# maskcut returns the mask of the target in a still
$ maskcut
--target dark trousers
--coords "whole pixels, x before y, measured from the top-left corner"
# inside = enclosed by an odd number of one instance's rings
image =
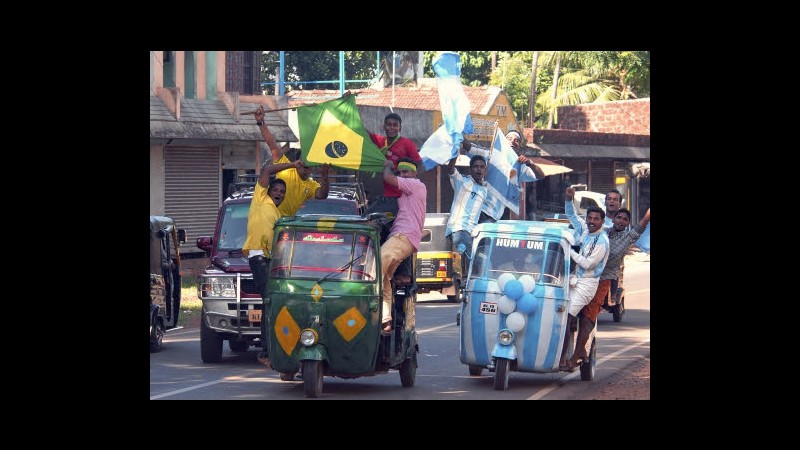
[[[269,311],[266,304],[266,290],[269,274],[270,259],[266,258],[262,255],[258,255],[247,259],[248,260],[256,290],[262,297],[261,341],[262,345],[262,351],[268,354],[267,337],[267,323],[269,316]]]

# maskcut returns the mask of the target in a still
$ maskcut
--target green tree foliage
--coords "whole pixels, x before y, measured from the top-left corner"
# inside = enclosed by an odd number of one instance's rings
[[[554,114],[559,106],[650,97],[650,51],[540,51],[536,76],[536,90],[534,111],[535,127],[546,127],[549,115]],[[497,67],[491,71],[491,51],[459,51],[462,65],[461,84],[473,86],[492,85],[503,87],[510,99],[518,121],[527,125],[531,84],[533,51],[497,51]],[[294,89],[337,89],[339,77],[339,51],[285,51],[285,79]],[[345,80],[377,80],[378,72],[377,55],[375,51],[345,51]],[[279,51],[265,51],[263,55],[261,81],[275,82],[279,59]],[[439,51],[425,51],[424,56],[424,77],[436,77],[431,65]],[[347,83],[346,89],[366,87],[371,83]],[[301,81],[336,80],[325,84],[300,83]],[[554,86],[556,61],[558,61],[558,86]],[[381,51],[382,60],[390,52]],[[274,93],[274,84],[267,90]]]
[[[472,86],[480,86],[488,84],[491,73],[491,51],[458,51],[461,61],[461,80],[462,84]],[[430,78],[436,77],[433,68],[433,62],[439,51],[426,51],[424,54],[424,76]]]
[[[551,85],[537,96],[537,106],[541,106],[542,113],[555,114],[559,106],[572,105],[629,99],[649,96],[649,52],[615,51],[585,52],[544,52],[544,66],[554,67],[556,61],[560,59],[561,75],[558,79],[558,86]]]
[[[536,104],[534,110],[536,127],[546,127],[549,115],[555,112],[559,106],[637,98],[649,96],[649,52],[609,51],[592,52],[588,51],[540,51],[540,58],[538,63]],[[528,124],[527,115],[530,90],[532,51],[528,52],[498,52],[498,62],[495,70],[490,76],[489,84],[503,87],[511,100],[518,121]],[[556,61],[559,61],[558,86],[554,87]]]
[[[339,51],[286,51],[284,68],[286,72],[284,79],[294,89],[338,89],[339,71]],[[377,74],[377,53],[373,51],[344,51],[345,80],[373,80]],[[262,59],[261,82],[277,82],[276,75],[279,64],[279,51],[264,51]],[[346,88],[358,88],[367,86],[369,82],[347,83]],[[326,81],[333,80],[329,83],[301,83],[305,81]],[[269,92],[274,92],[274,85],[267,86]]]

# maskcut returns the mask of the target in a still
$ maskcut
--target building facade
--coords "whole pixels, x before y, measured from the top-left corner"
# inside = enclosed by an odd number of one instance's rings
[[[259,83],[260,61],[258,52],[190,51],[150,51],[150,215],[171,216],[190,237],[181,247],[181,253],[190,259],[193,254],[205,255],[195,244],[196,237],[213,234],[218,209],[227,192],[226,187],[242,174],[255,172],[263,157],[263,139],[252,115],[241,114],[262,105],[268,110],[286,107],[286,98],[261,95]],[[298,141],[286,122],[286,111],[266,114],[267,123],[279,141]]]

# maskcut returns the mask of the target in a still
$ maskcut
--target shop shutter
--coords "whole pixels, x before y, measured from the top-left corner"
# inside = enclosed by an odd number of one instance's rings
[[[167,147],[165,151],[165,215],[174,219],[180,228],[184,228],[188,236],[187,242],[181,246],[181,252],[201,252],[196,246],[196,239],[201,236],[213,236],[221,197],[220,187],[221,155],[219,148],[189,147]]]
[[[591,181],[589,190],[604,194],[615,188],[614,179],[614,160],[595,160],[591,162]]]

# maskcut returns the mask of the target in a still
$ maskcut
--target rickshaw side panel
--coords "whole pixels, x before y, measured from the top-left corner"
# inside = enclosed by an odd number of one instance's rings
[[[525,314],[525,326],[514,334],[513,351],[507,348],[501,349],[497,338],[498,332],[506,327],[507,314],[501,313],[499,304],[502,294],[497,279],[487,277],[489,264],[480,269],[481,273],[470,273],[465,291],[468,302],[462,304],[461,312],[460,359],[465,364],[484,367],[493,365],[493,356],[515,354],[515,362],[512,366],[514,371],[541,373],[557,372],[567,325],[568,297],[569,250],[572,234],[566,225],[539,222],[517,221],[500,221],[495,224],[480,224],[474,233],[473,255],[479,247],[479,241],[485,237],[498,238],[508,238],[507,242],[542,242],[542,248],[549,249],[555,242],[560,254],[568,255],[556,267],[563,267],[560,285],[544,284],[542,275],[531,292],[537,297],[538,307],[534,312]],[[511,273],[518,279],[520,274],[513,269],[491,268],[495,275],[502,271]],[[515,252],[516,244],[510,244],[511,253]],[[541,265],[539,271],[545,272]],[[470,267],[471,272],[477,267]]]

